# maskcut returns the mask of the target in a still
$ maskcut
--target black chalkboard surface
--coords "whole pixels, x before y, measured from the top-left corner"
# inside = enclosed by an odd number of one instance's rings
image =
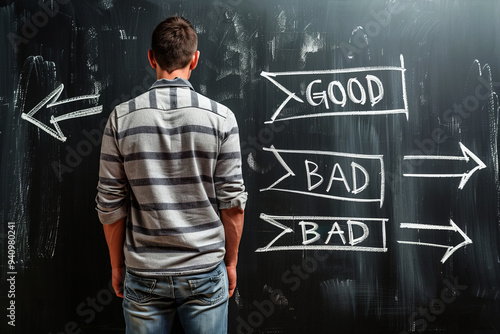
[[[230,303],[230,333],[498,333],[500,329],[500,189],[498,148],[500,71],[500,1],[488,0],[364,0],[338,1],[236,0],[188,1],[72,0],[0,1],[0,142],[1,146],[0,333],[123,333],[124,327],[120,300],[110,293],[110,268],[103,232],[94,209],[100,144],[104,123],[114,106],[145,91],[156,79],[146,60],[151,31],[161,19],[177,13],[191,19],[199,36],[200,63],[190,80],[196,90],[232,108],[239,122],[245,179],[249,196],[238,268],[238,289]]]

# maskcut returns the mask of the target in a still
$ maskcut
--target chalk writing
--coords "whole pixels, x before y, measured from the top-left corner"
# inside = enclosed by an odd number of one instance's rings
[[[324,151],[290,150],[277,149],[273,146],[263,150],[272,152],[287,173],[267,188],[260,189],[265,192],[270,190],[293,193],[336,200],[358,202],[376,202],[382,207],[384,199],[384,187],[385,181],[383,155],[366,155]],[[304,158],[304,168],[293,171],[280,155],[290,154]],[[295,182],[278,187],[279,184],[289,177],[295,177]],[[319,160],[329,167],[320,169]]]
[[[405,78],[404,57],[400,55],[401,66],[364,67],[330,70],[283,72],[261,72],[261,76],[268,80],[287,95],[285,99],[266,123],[295,119],[334,116],[359,115],[372,115],[405,114],[408,120],[408,108]],[[339,80],[331,80],[328,84],[326,89],[320,89],[323,81],[319,79],[312,80],[307,85],[304,98],[300,98],[297,93],[290,90],[278,81],[276,77],[314,76],[312,77],[355,74],[369,72],[362,80],[352,76],[343,82]],[[394,84],[390,85],[393,91],[398,85],[400,98],[393,96],[391,100],[399,101],[399,107],[388,109],[379,109],[373,108],[382,101],[385,95],[384,83],[375,73],[383,73],[392,72],[400,73],[400,79],[393,78],[390,82],[400,80],[399,85]],[[327,111],[278,118],[284,107],[292,100],[303,103],[305,99],[311,107],[324,107]],[[355,105],[360,106],[358,110],[345,109],[330,111],[332,104],[343,109],[348,101]],[[365,106],[368,99],[370,107]]]
[[[273,216],[262,213],[259,217],[266,222],[283,230],[275,238],[264,247],[257,249],[256,252],[280,251],[303,250],[330,250],[353,251],[376,252],[387,252],[385,224],[389,219],[381,218],[337,217],[311,216]],[[300,228],[301,240],[301,244],[291,244],[295,240],[283,240],[285,235],[295,233],[293,228],[279,222],[280,221],[288,221],[297,222]],[[328,228],[324,229],[326,224]]]

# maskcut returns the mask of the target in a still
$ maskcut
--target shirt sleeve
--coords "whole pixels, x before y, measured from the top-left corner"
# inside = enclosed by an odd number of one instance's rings
[[[235,207],[244,210],[247,200],[247,196],[242,175],[242,164],[238,126],[233,113],[229,111],[228,116],[224,124],[224,136],[218,158],[215,171],[214,179],[219,209],[229,209]]]
[[[124,168],[123,157],[120,152],[118,145],[117,137],[116,110],[111,113],[106,125],[103,136],[101,149],[99,175],[99,179],[97,188],[96,207],[100,221],[104,224],[111,224],[127,216],[127,205],[128,183]]]

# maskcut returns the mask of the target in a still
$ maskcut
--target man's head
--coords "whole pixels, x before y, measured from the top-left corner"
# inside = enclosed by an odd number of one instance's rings
[[[184,69],[189,66],[191,71],[195,67],[198,59],[197,44],[197,35],[191,23],[185,18],[178,16],[172,16],[159,23],[154,30],[152,36],[152,44],[149,56],[152,67],[158,66],[164,71],[170,74],[176,70]],[[192,65],[194,58],[196,62]]]

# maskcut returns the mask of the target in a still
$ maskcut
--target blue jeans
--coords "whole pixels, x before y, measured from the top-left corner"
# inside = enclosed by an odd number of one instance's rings
[[[215,270],[207,273],[183,276],[169,276],[143,277],[127,272],[125,277],[123,307],[127,334],[167,334],[171,332],[176,312],[186,334],[227,334],[228,296],[228,280],[225,266],[222,262]]]

